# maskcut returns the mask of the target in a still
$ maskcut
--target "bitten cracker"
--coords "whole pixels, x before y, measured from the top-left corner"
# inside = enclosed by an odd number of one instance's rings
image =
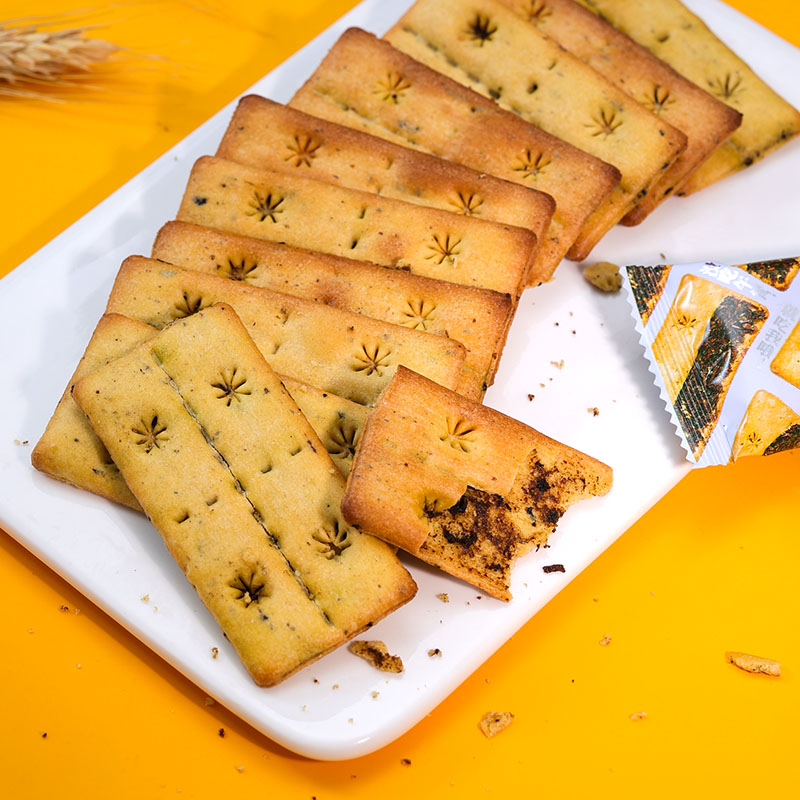
[[[731,460],[750,455],[770,455],[800,447],[800,415],[774,395],[764,390],[759,390],[753,395],[735,436],[731,454]]]
[[[671,66],[685,77],[743,115],[742,124],[719,149],[678,187],[677,194],[690,194],[732,173],[750,165],[800,133],[800,113],[763,82],[746,63],[717,38],[701,19],[692,13],[678,0],[579,0],[582,4],[597,13]]]
[[[295,95],[289,105],[312,114],[403,144],[550,194],[556,200],[556,211],[544,240],[540,242],[529,281],[533,286],[549,278],[590,215],[610,194],[621,178],[617,169],[522,120],[518,115],[500,109],[494,102],[431,69],[363,30],[349,29],[341,37],[306,84]]]
[[[136,510],[141,510],[107,451],[72,398],[71,388],[78,379],[132,350],[135,346],[153,337],[159,329],[117,314],[109,314],[102,317],[76,370],[62,396],[42,436],[32,452],[32,463],[35,468],[52,477]],[[369,410],[361,405],[281,375],[282,381],[344,477],[349,473],[353,455]]]
[[[743,359],[768,316],[767,308],[724,287],[694,275],[686,275],[682,280],[663,324],[653,343],[653,355],[659,366],[669,398],[695,460],[700,457],[714,429],[729,387]]]
[[[390,324],[303,299],[247,285],[134,255],[123,263],[109,297],[106,313],[118,313],[160,328],[173,321],[190,315],[216,302],[225,302],[233,307],[266,359],[275,371],[364,405],[372,405],[400,362],[416,368],[444,385],[456,387],[461,377],[465,351],[461,344],[447,338]]]
[[[269,687],[349,639],[413,597],[417,587],[387,545],[346,525],[338,509],[344,483],[315,434],[228,306],[216,306],[177,322],[130,353],[76,382],[73,394],[111,454],[126,481],[208,610],[212,613],[256,683]],[[237,375],[235,385],[223,376]]]
[[[587,219],[568,256],[582,261],[601,238],[645,196],[686,147],[686,136],[642,106],[586,64],[496,0],[418,0],[384,38],[410,56],[487,97],[531,123],[618,168],[622,178],[614,193]]]
[[[624,225],[638,224],[694,170],[741,124],[742,115],[681,75],[642,46],[574,0],[500,0],[503,4],[615,84],[628,95],[687,136],[687,147],[650,190],[622,220]]]
[[[506,292],[518,298],[526,283],[537,238],[531,231],[417,205],[317,181],[301,176],[260,170],[221,159],[205,157],[195,164],[177,217],[181,220],[246,235],[401,269],[432,278]]]
[[[605,494],[611,487],[611,469],[597,460],[557,442],[496,411],[474,403],[401,367],[366,423],[348,481],[342,509],[346,519],[502,600],[510,600],[509,579],[513,559],[535,546],[543,546],[568,507],[582,498]]]
[[[543,192],[521,186],[351,128],[324,120],[252,94],[240,100],[216,156],[263,169],[301,174],[319,180],[413,203],[533,230],[541,242],[556,208],[553,198]]]
[[[513,313],[513,303],[510,297],[493,291],[425,278],[402,270],[391,270],[367,263],[222,232],[182,222],[169,222],[158,233],[152,255],[160,260],[260,287],[293,295],[409,328],[447,336],[462,343],[467,350],[463,373],[456,390],[479,400],[494,377]]]

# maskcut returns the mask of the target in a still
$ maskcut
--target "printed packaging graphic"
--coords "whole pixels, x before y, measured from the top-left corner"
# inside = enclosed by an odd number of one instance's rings
[[[689,458],[699,466],[722,465],[745,455],[767,455],[800,447],[800,280],[795,281],[800,265],[800,257],[730,266],[709,261],[682,265],[628,266],[624,283],[630,299],[636,326],[656,383]]]

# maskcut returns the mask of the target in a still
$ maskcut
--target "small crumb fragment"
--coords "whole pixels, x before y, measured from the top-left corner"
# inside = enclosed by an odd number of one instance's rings
[[[593,415],[595,417],[599,416],[599,409],[596,407],[589,407],[591,408],[587,408],[587,411]]]
[[[41,738],[47,738],[47,732],[43,732],[41,735]]]
[[[150,598],[149,594],[145,594],[139,599],[143,603],[148,603],[150,599]]]
[[[622,278],[618,265],[608,262],[598,262],[585,268],[583,274],[585,279],[594,286],[604,292],[616,292],[622,287]]]
[[[488,712],[480,721],[479,726],[481,731],[487,738],[491,738],[503,731],[510,725],[514,718],[513,712]]]
[[[378,669],[384,671],[396,673],[402,673],[404,669],[402,661],[399,656],[389,654],[384,642],[375,640],[370,641],[364,640],[350,642],[348,649],[354,654],[362,658]]]
[[[546,565],[542,567],[544,573],[549,574],[549,573],[558,572],[565,573],[565,568],[563,564],[554,564],[550,565]]]
[[[442,656],[442,651],[438,648],[428,649],[428,656],[431,657]]]
[[[378,691],[374,690],[371,692],[371,696],[373,699],[377,699],[378,698],[380,693]]]
[[[641,712],[636,712],[630,715],[630,719],[636,721],[645,719],[647,717],[647,713],[643,711],[639,711]]]
[[[353,724],[354,722],[354,718],[350,717],[352,718],[348,718],[347,722],[350,724]]]
[[[80,663],[79,662],[76,666],[77,669],[81,669],[82,668],[82,664]]]
[[[243,773],[244,771],[244,766],[242,765],[238,765],[237,764],[236,769],[239,773]]]
[[[218,731],[218,735],[220,738],[224,738],[226,734],[225,733],[225,729],[221,727]]]
[[[212,706],[216,704],[216,701],[212,698],[210,696],[206,696],[204,699],[204,706],[208,707]]]
[[[435,596],[442,602],[445,603],[449,603],[449,595],[446,593],[440,593]]]
[[[532,401],[534,399],[534,395],[532,394],[528,394],[527,397],[529,401]]]
[[[550,364],[558,369],[563,369],[565,363],[564,359],[559,360],[561,361],[550,361]]]
[[[410,766],[412,762],[411,761],[411,760],[407,758],[403,758],[400,763],[405,766]]]
[[[339,684],[333,684],[332,686],[332,690],[338,690],[339,688]]]
[[[602,646],[606,646],[610,644],[612,640],[610,636],[607,634],[603,636],[601,640],[599,640],[598,644]]]
[[[727,661],[741,669],[748,672],[768,675],[780,678],[781,672],[780,662],[767,658],[755,656],[740,652],[734,651],[728,651],[725,655]]]
[[[62,613],[67,612],[69,612],[70,609],[68,605],[62,604],[59,609]]]
[[[212,647],[211,649],[212,657],[213,659],[217,659],[219,652],[218,648],[216,647]]]
[[[319,679],[315,677],[314,679],[313,677],[313,683],[318,684],[319,684]]]

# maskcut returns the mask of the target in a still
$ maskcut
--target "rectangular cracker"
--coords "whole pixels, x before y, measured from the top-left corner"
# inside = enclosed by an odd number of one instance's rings
[[[669,398],[695,460],[700,457],[715,427],[731,382],[750,346],[768,317],[767,308],[722,286],[694,275],[684,275],[662,325],[653,343],[653,355],[659,366]]]
[[[216,156],[263,169],[300,174],[319,180],[413,203],[533,230],[540,242],[544,238],[555,208],[555,201],[546,193],[509,182],[351,128],[324,120],[252,94],[240,100]]]
[[[704,22],[677,0],[578,0],[584,5],[624,32],[691,81],[743,114],[742,124],[719,149],[678,187],[677,195],[691,194],[720,179],[752,164],[800,132],[800,113],[762,81],[746,63],[717,38]]]
[[[365,426],[347,485],[342,510],[349,523],[362,525],[385,540],[503,600],[510,600],[509,577],[513,559],[534,547],[544,545],[568,506],[585,497],[605,494],[611,487],[611,469],[597,460],[553,440],[503,414],[470,401],[401,367]]]
[[[182,222],[169,222],[159,231],[152,252],[154,258],[184,267],[238,280],[243,283],[293,295],[409,328],[447,336],[462,343],[466,349],[464,368],[456,390],[476,398],[492,383],[513,314],[514,304],[509,296],[498,292],[425,278],[402,270],[391,270],[368,263],[231,234]]]
[[[525,287],[537,239],[531,231],[436,209],[428,208],[298,176],[262,170],[207,156],[199,160],[193,168],[177,219],[245,235],[410,271],[426,277],[505,292],[517,298]]]
[[[556,210],[545,239],[540,242],[530,277],[530,286],[549,279],[591,213],[610,195],[621,178],[617,169],[547,133],[510,112],[504,111],[490,100],[422,64],[363,30],[350,29],[342,35],[313,75],[289,102],[292,107],[381,137],[550,194],[556,200]]]
[[[742,115],[681,75],[642,46],[574,0],[499,0],[506,6],[612,82],[620,89],[659,117],[685,134],[687,138],[686,148],[647,193],[622,220],[623,224],[632,225],[640,223],[741,124]]]
[[[770,455],[800,447],[800,415],[774,395],[764,390],[758,390],[752,397],[736,433],[731,453],[731,460],[734,461],[741,457],[752,455]]]
[[[72,397],[72,386],[82,377],[126,354],[137,345],[153,337],[159,329],[118,314],[109,314],[102,317],[42,436],[32,452],[32,463],[35,468],[52,477],[136,510],[141,510],[138,502],[129,490],[107,450]],[[346,479],[349,472],[353,455],[369,410],[361,405],[286,377],[278,376],[320,439],[334,463]]]
[[[275,371],[364,405],[372,405],[400,362],[413,367],[444,385],[455,387],[460,380],[465,354],[463,345],[447,338],[390,324],[317,303],[133,255],[123,262],[109,298],[106,312],[120,314],[160,328],[177,319],[188,316],[214,303],[223,302],[233,307],[259,348]]]
[[[568,254],[571,259],[583,260],[604,234],[620,221],[651,189],[686,147],[686,136],[638,103],[593,69],[497,0],[418,0],[384,38],[411,57],[469,87],[552,134],[618,168],[622,177],[616,189],[587,219]]]
[[[217,306],[181,320],[125,356],[76,382],[73,393],[165,544],[255,680],[261,686],[273,685],[368,627],[413,597],[417,586],[386,544],[347,526],[338,509],[345,484],[314,433],[229,307]],[[229,394],[220,390],[219,375],[237,376]]]

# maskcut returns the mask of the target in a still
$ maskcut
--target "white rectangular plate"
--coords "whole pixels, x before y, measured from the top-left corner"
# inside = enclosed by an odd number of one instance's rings
[[[349,759],[380,748],[413,726],[680,479],[689,470],[644,361],[622,293],[605,297],[584,282],[576,265],[565,261],[552,283],[526,293],[514,324],[497,381],[486,403],[606,462],[615,469],[615,485],[609,496],[585,502],[567,513],[548,549],[526,556],[514,570],[512,603],[477,598],[476,590],[408,559],[420,589],[416,599],[369,632],[404,659],[405,673],[386,676],[342,648],[273,689],[257,689],[147,522],[138,515],[36,473],[29,464],[31,446],[38,439],[99,318],[119,264],[127,254],[148,254],[157,229],[175,215],[193,160],[216,149],[234,105],[225,108],[0,282],[0,338],[5,372],[0,387],[0,524],[36,555],[204,690],[271,738],[294,751],[321,759]],[[733,263],[799,253],[800,195],[789,179],[800,174],[800,142],[793,142],[761,163],[691,198],[670,201],[636,229],[617,228],[600,243],[592,257],[622,264],[713,259]],[[774,87],[796,105],[800,102],[800,52],[716,0],[695,0],[689,4]],[[347,26],[356,25],[382,34],[411,2],[367,0],[254,86],[252,91],[286,102]],[[542,573],[543,565],[562,563],[566,572]],[[426,655],[432,647],[443,651],[439,659]],[[448,592],[449,605],[435,597]]]

